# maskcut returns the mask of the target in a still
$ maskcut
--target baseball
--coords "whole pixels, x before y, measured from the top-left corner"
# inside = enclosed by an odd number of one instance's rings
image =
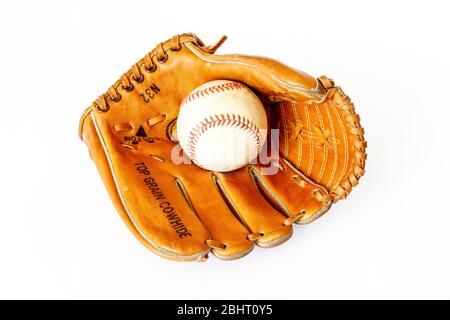
[[[217,80],[206,83],[192,91],[181,103],[177,124],[177,133],[181,146],[185,152],[194,163],[204,169],[221,172],[232,171],[244,166],[256,159],[266,140],[267,128],[267,119],[263,104],[255,94],[244,84],[237,82],[225,80]]]

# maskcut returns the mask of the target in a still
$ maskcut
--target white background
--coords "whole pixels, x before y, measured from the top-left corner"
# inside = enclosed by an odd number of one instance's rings
[[[2,1],[0,5],[0,138],[0,298],[178,298],[308,299],[313,298],[450,298],[450,218],[448,182],[450,178],[449,124],[450,108],[448,99],[450,64],[448,1],[375,1],[262,1],[89,1]],[[368,151],[367,173],[347,201],[340,202],[323,218],[308,226],[296,226],[296,233],[290,241],[275,249],[257,249],[244,259],[227,263],[211,257],[207,263],[178,263],[164,260],[148,251],[137,242],[116,213],[85,146],[77,137],[78,120],[84,108],[135,62],[160,42],[175,34],[193,31],[207,43],[212,44],[224,33],[230,37],[219,52],[269,56],[316,76],[326,74],[335,80],[352,97],[367,133]]]

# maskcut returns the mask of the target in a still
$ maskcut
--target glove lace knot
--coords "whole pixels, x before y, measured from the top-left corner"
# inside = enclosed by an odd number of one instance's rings
[[[209,239],[205,241],[206,245],[207,245],[211,248],[221,250],[225,250],[227,247],[227,245],[221,242]]]
[[[297,222],[306,214],[306,210],[302,210],[299,214],[295,215],[292,216],[284,220],[283,224],[286,226],[292,225],[292,224]]]
[[[256,233],[252,233],[247,236],[247,238],[248,240],[253,242],[258,240],[262,238],[264,235],[264,233],[262,232],[254,232]]]

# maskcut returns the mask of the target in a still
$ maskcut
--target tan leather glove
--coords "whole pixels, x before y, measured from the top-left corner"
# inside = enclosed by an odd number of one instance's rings
[[[211,251],[219,258],[228,260],[239,258],[249,253],[255,246],[272,247],[282,243],[291,237],[294,223],[301,224],[309,223],[324,214],[334,202],[347,196],[364,172],[366,145],[359,119],[349,98],[325,76],[317,79],[270,59],[237,55],[214,55],[224,38],[214,46],[206,46],[194,34],[182,34],[160,44],[127,72],[82,114],[79,135],[86,144],[113,201],[123,220],[141,243],[161,257],[182,261],[205,260]],[[253,164],[229,173],[210,172],[191,164],[175,164],[172,159],[176,138],[176,122],[180,103],[192,90],[206,82],[219,79],[227,79],[245,83],[260,97],[267,107],[271,129],[279,129],[279,159],[272,158],[269,164]],[[264,174],[268,166],[277,169],[275,174]]]

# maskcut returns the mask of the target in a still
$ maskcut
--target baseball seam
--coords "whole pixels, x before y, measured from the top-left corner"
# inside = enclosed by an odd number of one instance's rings
[[[245,85],[241,83],[237,82],[226,82],[228,83],[224,83],[216,85],[203,89],[196,91],[195,91],[190,94],[183,100],[181,105],[183,105],[189,102],[191,102],[199,98],[204,97],[211,94],[221,93],[222,92],[234,90],[243,89],[245,88]]]
[[[187,144],[187,152],[191,160],[199,166],[203,167],[198,161],[196,145],[202,135],[209,129],[217,127],[233,127],[242,131],[255,141],[258,154],[261,150],[261,145],[262,137],[256,125],[250,120],[244,116],[232,114],[218,114],[204,118],[196,127],[194,127],[190,132]]]

